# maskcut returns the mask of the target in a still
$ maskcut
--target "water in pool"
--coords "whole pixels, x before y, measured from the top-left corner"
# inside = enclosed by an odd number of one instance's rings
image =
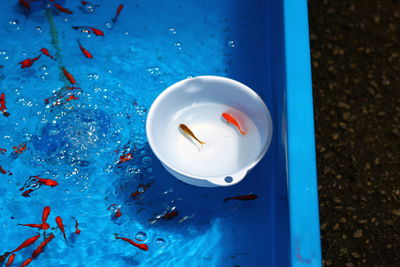
[[[238,45],[234,28],[246,26],[246,14],[241,17],[243,25],[236,25],[231,17],[232,1],[143,0],[127,1],[34,1],[3,1],[0,5],[0,81],[1,106],[0,123],[0,194],[2,215],[0,219],[0,256],[15,249],[24,241],[40,233],[41,237],[32,245],[15,252],[14,264],[21,265],[52,232],[55,236],[40,254],[34,258],[29,266],[164,266],[217,266],[271,266],[273,259],[273,235],[270,227],[267,176],[251,177],[231,188],[199,188],[182,183],[165,171],[147,146],[145,127],[147,109],[162,90],[181,79],[201,75],[214,75],[227,76]],[[42,224],[42,211],[47,205],[52,209],[46,222],[51,226],[45,231],[37,227],[22,226],[17,224]],[[230,200],[224,203],[224,198],[257,193],[258,198],[251,201]],[[65,229],[65,240],[56,222],[56,216],[61,216]],[[119,237],[135,241],[134,246]],[[123,4],[121,12],[116,16],[119,4]]]

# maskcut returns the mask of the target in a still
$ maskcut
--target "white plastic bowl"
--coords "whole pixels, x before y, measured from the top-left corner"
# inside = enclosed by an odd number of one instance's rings
[[[216,76],[201,76],[183,80],[171,86],[161,93],[154,102],[149,110],[146,125],[146,131],[149,144],[154,153],[168,171],[177,178],[187,183],[198,186],[208,187],[233,185],[241,181],[246,175],[264,156],[270,144],[272,135],[272,122],[268,108],[259,96],[248,87],[234,80]],[[241,128],[248,131],[246,135],[241,135],[235,126],[228,124],[222,116],[224,112],[231,114],[239,123]],[[187,125],[200,140],[206,143],[202,146],[194,140],[181,132],[179,128],[180,123]]]

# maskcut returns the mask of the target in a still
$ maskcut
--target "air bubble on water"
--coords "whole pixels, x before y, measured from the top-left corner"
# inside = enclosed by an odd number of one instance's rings
[[[164,248],[166,245],[166,241],[162,238],[157,238],[155,241],[155,246],[158,248]]]
[[[169,28],[169,32],[171,35],[175,35],[176,33],[176,29],[174,27],[170,27],[172,28]]]
[[[7,30],[12,31],[16,31],[20,30],[20,23],[18,19],[13,19],[9,21],[8,20],[7,26]]]
[[[151,165],[152,161],[153,160],[149,157],[145,157],[142,159],[142,163],[147,166],[150,165]]]
[[[181,50],[182,48],[182,43],[180,42],[176,42],[175,41],[174,46],[178,48],[177,49]]]
[[[70,194],[70,190],[69,189],[65,189],[64,191],[66,194]]]
[[[113,166],[112,165],[108,165],[103,171],[106,173],[108,173],[112,172],[113,168]]]
[[[233,48],[236,47],[236,42],[233,40],[229,40],[227,43],[228,46]]]
[[[124,32],[124,35],[127,36],[129,35],[129,32]]]
[[[35,29],[36,32],[40,34],[44,32],[43,31],[41,27],[40,26],[36,26]]]
[[[87,75],[88,80],[97,80],[99,77],[100,76],[96,73],[91,73]]]
[[[154,172],[153,171],[153,169],[151,168],[147,168],[147,172],[150,173]]]
[[[13,88],[12,91],[14,94],[19,95],[20,93],[20,88]]]
[[[143,186],[139,186],[137,189],[138,192],[143,193],[145,192],[145,190]]]
[[[91,4],[86,4],[82,9],[84,13],[91,14],[89,13],[94,13],[95,11],[95,6]]]
[[[52,3],[47,3],[45,6],[46,9],[50,9],[52,7],[51,4]]]
[[[141,169],[135,166],[132,166],[128,167],[126,171],[130,174],[137,174],[141,173]]]
[[[69,20],[69,18],[68,17],[64,17],[63,20],[64,22],[68,22]]]
[[[135,233],[134,238],[138,241],[145,242],[147,239],[147,234],[143,231],[139,231]]]
[[[43,82],[44,81],[46,80],[46,76],[45,75],[41,75],[40,78]]]
[[[39,70],[44,72],[48,69],[47,65],[41,65],[39,68]]]
[[[113,23],[109,21],[107,21],[104,25],[105,28],[109,29],[113,27]]]

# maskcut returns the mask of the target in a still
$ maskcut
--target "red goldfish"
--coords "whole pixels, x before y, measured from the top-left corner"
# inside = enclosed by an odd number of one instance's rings
[[[112,21],[115,25],[115,23],[119,16],[121,12],[124,7],[124,5],[122,4],[120,4],[117,9],[115,17],[112,19]]]
[[[0,165],[0,173],[5,174],[7,173],[6,169],[5,171]]]
[[[32,66],[34,63],[36,61],[42,56],[40,55],[36,57],[31,59],[26,59],[18,63],[19,64],[21,64],[21,68],[26,68]]]
[[[0,154],[4,155],[5,152],[7,152],[7,150],[2,148],[0,148]]]
[[[26,144],[26,142],[23,143],[18,146],[15,146],[13,147],[14,151],[14,153],[18,154],[22,154],[24,150],[25,151],[27,149]]]
[[[6,103],[5,99],[5,95],[3,92],[0,96],[0,110],[3,114],[3,116],[8,117],[10,115],[7,111]],[[6,150],[4,149],[0,149],[0,152],[3,154]]]
[[[151,187],[152,183],[150,182],[146,184],[145,185],[141,184],[140,183],[136,191],[137,192],[131,193],[133,194],[129,195],[135,199],[137,198],[137,196],[144,193]]]
[[[28,240],[26,240],[18,247],[14,250],[9,253],[12,253],[16,252],[24,248],[33,244],[36,240],[40,238],[40,234],[37,235],[32,237],[27,239]]]
[[[79,235],[81,232],[82,231],[78,228],[79,226],[79,224],[76,218],[74,217],[71,218],[75,220],[75,232],[74,233]]]
[[[29,13],[31,9],[31,7],[29,1],[25,0],[18,0],[19,4],[23,7],[24,11],[25,12]]]
[[[43,209],[42,216],[42,229],[45,230],[49,229],[50,227],[48,223],[47,222],[48,217],[51,211],[51,208],[48,206],[47,206]]]
[[[120,157],[120,158],[117,164],[120,164],[127,161],[131,160],[133,157],[132,153],[128,153],[126,154],[125,154],[121,156]]]
[[[34,259],[41,253],[42,253],[46,245],[55,237],[53,233],[51,233],[38,247],[34,250],[32,254],[32,258]]]
[[[80,98],[73,96],[75,95],[70,95],[66,100],[66,101],[77,100]]]
[[[58,184],[55,180],[49,179],[45,179],[41,178],[38,176],[30,176],[30,178],[34,178],[38,180],[39,183],[47,186],[53,187],[58,185]]]
[[[60,230],[63,234],[65,240],[68,244],[68,241],[67,241],[64,227],[62,219],[60,216],[57,216],[55,219],[58,226]]]
[[[52,55],[51,56],[49,52],[46,48],[42,48],[40,51],[45,55],[49,57],[54,60],[54,57]]]
[[[42,224],[19,224],[17,225],[24,226],[35,228],[43,229],[42,226]]]
[[[72,14],[74,13],[70,10],[61,6],[62,5],[56,4],[53,6],[55,7],[61,12],[68,14]]]
[[[32,262],[33,258],[31,257],[29,258],[23,262],[21,266],[19,267],[24,267],[28,265]]]
[[[122,216],[122,214],[120,208],[116,208],[116,211],[115,208],[112,209],[111,207],[117,207],[117,205],[116,204],[112,204],[108,207],[108,211],[109,210],[113,212],[114,212],[114,213],[113,217],[118,218]]]
[[[73,29],[78,30],[76,29],[86,28],[90,29],[95,35],[100,36],[104,36],[104,32],[100,30],[93,27],[85,26],[72,26]]]
[[[94,58],[93,57],[91,53],[82,46],[78,38],[77,40],[78,44],[80,48],[80,49],[85,56],[90,59]]]
[[[28,195],[34,191],[36,190],[31,189],[27,189],[29,190],[24,191],[21,195],[25,197],[30,197],[30,195]]]
[[[253,194],[248,194],[248,195],[233,197],[226,198],[224,199],[224,203],[229,200],[240,200],[244,201],[257,199],[257,195]]]
[[[75,84],[76,82],[76,81],[72,75],[63,67],[62,70],[65,76],[70,82],[71,84]]]
[[[125,241],[138,248],[145,251],[148,251],[149,248],[148,247],[146,244],[139,244],[130,239],[121,237],[118,237],[118,234],[113,234],[115,235],[115,239],[119,239]]]
[[[247,131],[246,132],[242,130],[240,126],[239,125],[239,124],[236,119],[229,114],[227,113],[222,113],[222,116],[226,119],[228,124],[230,123],[237,127],[237,128],[242,135],[246,135]]]
[[[178,211],[173,210],[175,211],[170,211],[164,214],[161,218],[166,219],[164,220],[169,220],[177,216],[178,216]]]
[[[10,267],[12,264],[15,258],[15,254],[12,254],[9,258],[6,264],[6,267]]]

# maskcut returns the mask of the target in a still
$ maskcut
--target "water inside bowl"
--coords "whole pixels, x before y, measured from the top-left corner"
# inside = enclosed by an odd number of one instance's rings
[[[256,159],[262,149],[262,142],[259,130],[253,121],[245,114],[240,111],[219,103],[202,103],[193,105],[178,112],[173,116],[167,120],[163,131],[158,133],[160,152],[170,166],[176,169],[195,176],[212,177],[231,174],[244,168]],[[248,132],[243,136],[234,125],[228,124],[221,114],[225,112],[232,114],[239,122],[242,129]],[[184,134],[179,128],[179,124],[183,124],[187,125],[197,138],[206,143],[203,147],[195,140]]]

